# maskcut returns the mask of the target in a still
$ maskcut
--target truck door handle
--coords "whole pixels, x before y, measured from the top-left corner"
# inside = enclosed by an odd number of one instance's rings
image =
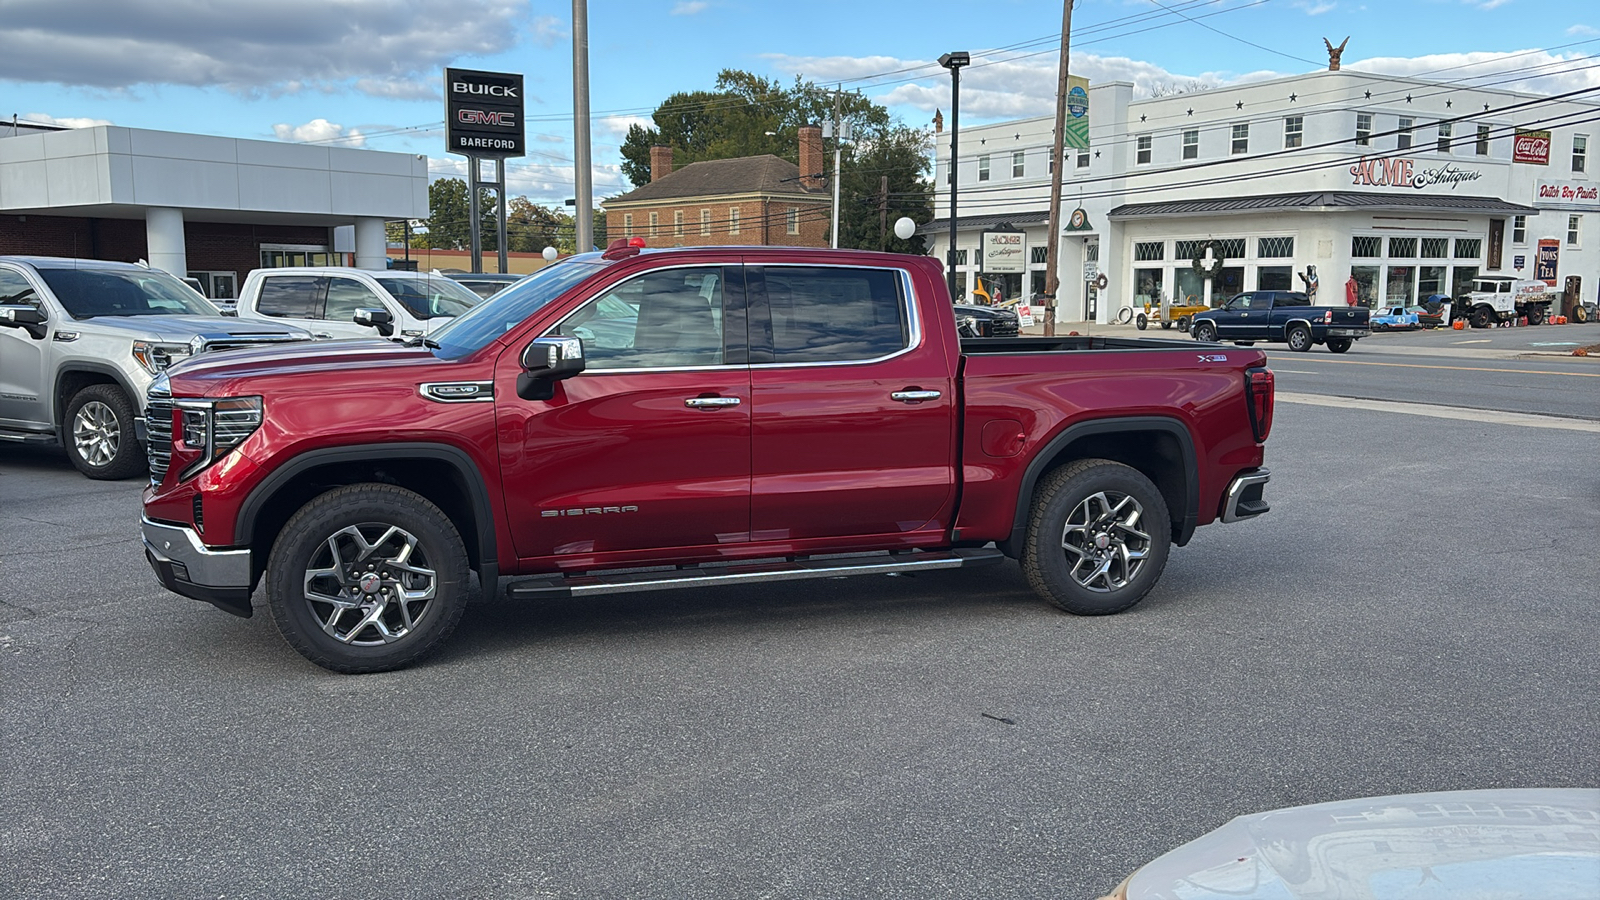
[[[915,403],[939,399],[942,395],[940,391],[934,390],[908,389],[891,393],[891,399],[907,403]]]
[[[312,335],[313,339],[323,340],[332,338],[332,334],[325,332],[313,332]]]
[[[685,406],[691,408],[708,408],[712,409],[736,406],[742,402],[738,397],[696,397],[684,399]]]

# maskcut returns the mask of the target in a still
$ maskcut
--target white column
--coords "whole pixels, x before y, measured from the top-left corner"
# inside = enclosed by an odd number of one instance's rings
[[[184,219],[182,210],[169,208],[152,208],[146,210],[148,263],[154,268],[162,270],[180,278],[187,276],[186,246],[184,232]]]
[[[387,268],[385,221],[377,217],[361,217],[355,221],[355,264],[358,269],[383,270]]]

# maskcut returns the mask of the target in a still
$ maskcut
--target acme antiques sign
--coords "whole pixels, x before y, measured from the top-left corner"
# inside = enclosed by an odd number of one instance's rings
[[[1552,139],[1549,130],[1531,131],[1515,129],[1513,162],[1548,166]]]
[[[1020,274],[1025,272],[1027,267],[1027,249],[1025,233],[1018,231],[985,231],[981,235],[980,271],[985,274]]]
[[[1453,190],[1459,184],[1478,180],[1483,176],[1480,171],[1461,169],[1450,163],[1434,168],[1417,168],[1415,160],[1404,158],[1370,159],[1363,158],[1349,169],[1354,185],[1408,187],[1420,190],[1443,184]]]

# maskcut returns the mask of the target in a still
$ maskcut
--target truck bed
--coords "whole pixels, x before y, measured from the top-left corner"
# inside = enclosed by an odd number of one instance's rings
[[[1035,353],[1072,351],[1135,350],[1176,350],[1193,349],[1198,343],[1188,339],[1087,335],[1071,336],[995,338],[963,338],[959,344],[963,355]]]

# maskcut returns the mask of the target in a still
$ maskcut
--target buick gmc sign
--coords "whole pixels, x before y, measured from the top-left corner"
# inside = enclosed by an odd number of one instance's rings
[[[519,157],[525,155],[525,134],[523,120],[523,75],[448,68],[445,72],[447,146],[448,152],[475,157]]]

